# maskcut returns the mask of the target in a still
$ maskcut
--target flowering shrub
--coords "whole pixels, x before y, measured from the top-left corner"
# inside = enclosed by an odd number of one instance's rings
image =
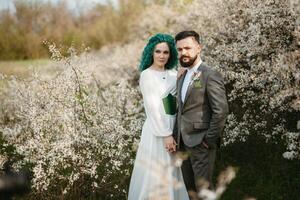
[[[144,45],[146,44],[146,41],[142,41],[137,39],[127,44],[120,46],[112,45],[104,47],[100,51],[91,53],[89,58],[85,64],[87,70],[100,80],[102,85],[105,85],[114,82],[118,81],[121,79],[125,79],[130,81],[135,80],[134,85],[137,86],[138,73],[137,68],[140,55]]]
[[[63,67],[54,77],[44,78],[37,73],[31,78],[23,81],[11,78],[8,82],[5,98],[6,113],[10,113],[8,117],[10,122],[2,127],[2,133],[6,140],[16,148],[16,152],[25,158],[15,165],[32,164],[33,178],[32,182],[35,194],[45,198],[53,198],[53,190],[62,190],[60,194],[70,195],[76,191],[80,185],[84,184],[88,191],[103,191],[99,195],[109,195],[115,193],[119,196],[126,193],[127,185],[123,183],[128,179],[130,167],[132,163],[134,149],[132,145],[140,132],[143,115],[139,93],[136,88],[129,84],[127,80],[120,78],[118,82],[112,82],[105,87],[101,87],[95,77],[86,70],[85,65],[89,59],[87,55],[79,57],[73,55],[69,58],[59,57],[59,52],[52,49],[59,65]]]
[[[87,198],[94,194],[98,197],[122,199],[126,196],[127,184],[135,150],[132,146],[136,144],[144,116],[142,109],[141,97],[136,87],[138,78],[137,67],[141,51],[149,35],[159,31],[174,33],[186,29],[194,29],[202,35],[204,44],[203,58],[208,64],[221,70],[225,78],[231,112],[225,130],[224,145],[247,140],[250,135],[262,135],[267,141],[286,143],[286,151],[282,152],[284,157],[291,159],[299,158],[300,149],[299,136],[296,127],[300,106],[299,46],[300,42],[299,13],[299,2],[294,0],[268,0],[264,1],[236,0],[198,0],[184,6],[169,5],[160,10],[158,5],[150,5],[142,15],[131,36],[132,41],[122,46],[107,46],[100,51],[76,56],[71,48],[70,58],[63,58],[54,46],[50,46],[57,71],[49,75],[37,73],[25,80],[4,77],[7,86],[1,90],[1,132],[7,143],[4,149],[13,146],[18,154],[24,156],[16,163],[16,167],[29,164],[33,172],[33,195],[45,199],[55,199],[63,197],[72,199],[80,197]]]

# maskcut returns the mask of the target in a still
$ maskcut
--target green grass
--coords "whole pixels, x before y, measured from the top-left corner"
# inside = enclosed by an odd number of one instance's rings
[[[28,60],[10,61],[0,61],[0,73],[10,76],[10,75],[14,75],[20,77],[26,77],[31,73],[34,68],[39,68],[47,65],[51,63],[51,60],[47,59],[35,59],[33,60]]]

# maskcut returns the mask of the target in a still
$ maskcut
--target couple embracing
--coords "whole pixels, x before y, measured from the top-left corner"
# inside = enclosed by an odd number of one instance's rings
[[[194,31],[182,31],[174,37],[166,34],[157,34],[150,38],[143,52],[140,65],[140,87],[143,98],[146,117],[143,127],[130,184],[128,200],[160,199],[177,200],[188,200],[190,192],[197,192],[199,180],[205,179],[213,189],[212,178],[216,154],[216,150],[220,145],[220,136],[225,124],[228,108],[223,78],[219,72],[213,70],[202,61],[200,55],[202,47],[198,34]],[[172,167],[177,152],[187,152],[188,158],[184,160],[180,168]],[[175,69],[178,62],[185,69],[178,73]],[[170,104],[174,104],[174,96],[176,96],[177,104],[177,114]],[[175,180],[185,183],[183,187],[176,187]]]

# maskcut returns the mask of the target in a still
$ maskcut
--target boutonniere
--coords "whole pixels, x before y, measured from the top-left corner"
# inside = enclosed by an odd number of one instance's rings
[[[192,79],[191,84],[193,84],[195,88],[201,88],[201,82],[200,78],[201,74],[201,71],[196,71],[198,72],[194,72],[192,76]]]
[[[192,80],[193,82],[200,79],[201,73],[201,71],[196,71],[198,72],[194,72],[192,76]]]
[[[201,82],[202,81],[198,80],[194,82],[194,88],[201,88],[202,84],[201,86]]]

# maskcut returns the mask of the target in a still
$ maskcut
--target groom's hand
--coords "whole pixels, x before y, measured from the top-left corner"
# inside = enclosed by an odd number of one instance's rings
[[[168,136],[164,138],[164,142],[166,150],[171,153],[175,152],[176,150],[176,143],[173,137],[174,136]]]
[[[207,149],[209,149],[209,148],[208,144],[204,141],[202,141],[203,146]]]

